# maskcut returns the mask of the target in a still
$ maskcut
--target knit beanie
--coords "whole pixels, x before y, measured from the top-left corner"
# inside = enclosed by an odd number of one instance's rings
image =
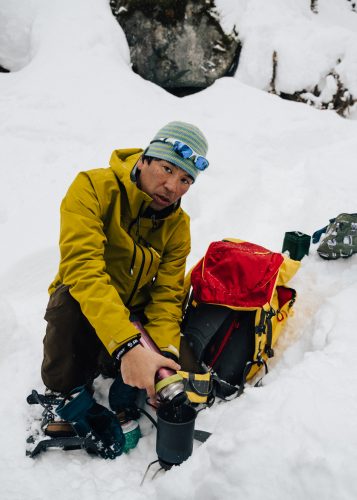
[[[187,158],[183,158],[179,153],[175,151],[173,143],[160,141],[160,139],[175,139],[187,145],[193,150],[195,154],[205,157],[208,149],[208,143],[202,132],[195,126],[188,123],[177,121],[173,121],[166,125],[158,131],[148,147],[145,151],[145,155],[165,160],[179,167],[185,171],[195,180],[200,171],[195,165],[195,157]]]

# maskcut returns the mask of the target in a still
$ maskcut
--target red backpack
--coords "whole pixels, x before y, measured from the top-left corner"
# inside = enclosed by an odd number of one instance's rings
[[[184,316],[182,331],[184,336],[190,345],[197,360],[205,365],[231,386],[244,386],[245,381],[253,377],[263,365],[267,369],[266,360],[274,355],[273,347],[292,310],[296,295],[295,290],[284,285],[295,274],[301,263],[282,254],[274,252],[255,244],[235,239],[226,239],[211,243],[205,255],[197,264],[186,278],[186,289],[192,288]]]

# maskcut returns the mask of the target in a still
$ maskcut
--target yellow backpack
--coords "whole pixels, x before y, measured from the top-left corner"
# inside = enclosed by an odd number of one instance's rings
[[[196,359],[201,366],[207,367],[207,372],[215,377],[217,394],[223,398],[238,391],[238,395],[243,391],[245,382],[253,377],[263,365],[268,370],[266,361],[274,355],[274,346],[292,310],[296,297],[296,290],[285,285],[299,269],[300,262],[291,259],[283,254],[274,252],[255,244],[236,239],[227,239],[211,243],[205,255],[194,267],[186,277],[185,286],[188,299],[186,305],[182,327],[183,336],[191,348]]]

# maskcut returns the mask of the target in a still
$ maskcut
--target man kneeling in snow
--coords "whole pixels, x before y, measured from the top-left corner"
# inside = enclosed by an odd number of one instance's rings
[[[180,206],[181,197],[187,192],[199,173],[207,167],[207,140],[196,126],[182,122],[171,122],[159,131],[144,152],[140,148],[113,151],[109,168],[81,172],[71,185],[61,205],[60,264],[58,273],[49,289],[50,298],[45,317],[48,324],[44,341],[44,357],[42,365],[42,378],[47,388],[66,396],[57,411],[61,418],[72,423],[78,434],[85,435],[90,432],[104,443],[103,457],[114,458],[125,450],[125,438],[118,420],[118,414],[124,427],[133,416],[129,409],[133,408],[138,388],[145,389],[151,398],[155,398],[154,380],[156,371],[162,366],[178,370],[178,364],[185,264],[190,248],[189,218]],[[109,392],[109,403],[113,412],[95,402],[92,387],[93,379],[100,374],[115,378]],[[131,321],[138,318],[160,349],[163,356],[140,346],[140,333]],[[47,434],[54,435],[62,429],[61,423],[53,422],[47,426]]]

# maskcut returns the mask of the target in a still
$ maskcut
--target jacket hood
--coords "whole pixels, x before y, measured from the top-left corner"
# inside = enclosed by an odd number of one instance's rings
[[[131,181],[130,177],[130,173],[141,156],[144,150],[137,148],[132,148],[130,149],[126,149],[114,150],[112,154],[109,162],[110,166],[116,175],[126,187],[128,187],[127,183],[136,184]]]

